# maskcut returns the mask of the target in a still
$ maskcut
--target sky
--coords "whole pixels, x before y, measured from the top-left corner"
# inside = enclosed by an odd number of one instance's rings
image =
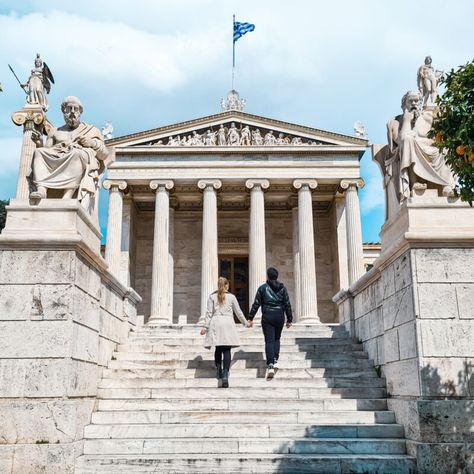
[[[36,52],[40,53],[54,74],[55,80],[49,99],[48,119],[58,126],[63,123],[59,105],[66,95],[77,95],[84,105],[83,120],[101,128],[108,120],[114,125],[114,137],[220,112],[220,100],[231,87],[232,49],[232,14],[236,20],[255,24],[255,31],[246,34],[236,44],[236,88],[247,101],[246,112],[353,136],[353,122],[360,121],[365,125],[370,143],[386,143],[385,123],[400,111],[400,100],[405,92],[416,88],[416,74],[426,55],[431,55],[435,69],[448,71],[473,59],[472,20],[474,16],[474,2],[470,0],[402,0],[395,2],[379,0],[292,0],[152,0],[83,0],[72,2],[61,0],[0,0],[0,82],[4,90],[0,94],[0,199],[8,199],[15,194],[22,135],[21,129],[12,123],[10,115],[24,105],[25,96],[8,68],[10,63],[23,83],[27,81]],[[363,241],[376,242],[384,217],[382,178],[368,150],[361,159],[361,174],[366,183],[360,194]],[[100,221],[102,230],[106,224],[107,195],[102,191],[100,202]]]

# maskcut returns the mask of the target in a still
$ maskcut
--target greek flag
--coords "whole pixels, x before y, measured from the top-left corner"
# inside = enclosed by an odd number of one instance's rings
[[[253,32],[255,28],[255,24],[236,22],[234,20],[233,27],[233,42],[235,43],[240,37],[249,32]]]

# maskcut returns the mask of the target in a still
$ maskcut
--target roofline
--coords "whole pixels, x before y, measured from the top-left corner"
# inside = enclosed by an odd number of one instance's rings
[[[368,147],[369,141],[365,139],[319,129],[303,125],[295,124],[236,110],[230,110],[211,115],[189,120],[130,134],[111,139],[106,141],[107,146],[115,146],[128,141],[147,137],[154,134],[161,133],[172,132],[178,128],[189,127],[195,124],[197,125],[207,121],[212,121],[218,119],[229,119],[237,117],[250,119],[267,121],[270,124],[278,125],[287,128],[292,129],[299,132],[304,131],[308,133],[317,134],[330,139],[341,139],[345,141],[349,141],[364,148]]]

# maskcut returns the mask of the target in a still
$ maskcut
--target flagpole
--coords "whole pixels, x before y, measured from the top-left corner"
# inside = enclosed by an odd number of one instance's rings
[[[234,90],[234,86],[235,68],[235,43],[233,35],[234,35],[235,21],[235,13],[233,16],[232,41],[233,41],[233,55],[232,74],[232,85],[231,90]]]

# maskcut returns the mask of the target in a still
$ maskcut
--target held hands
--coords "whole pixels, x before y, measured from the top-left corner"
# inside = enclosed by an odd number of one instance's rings
[[[206,328],[202,328],[200,332],[201,337],[202,336],[206,334],[207,333],[207,329]]]
[[[288,321],[287,321],[286,325],[286,329],[287,327],[288,329],[291,328],[292,324],[292,322]]]

